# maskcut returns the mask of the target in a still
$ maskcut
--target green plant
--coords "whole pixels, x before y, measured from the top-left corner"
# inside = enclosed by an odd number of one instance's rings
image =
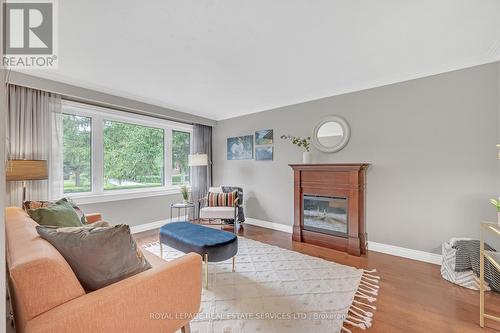
[[[293,143],[292,144],[305,149],[306,153],[310,151],[310,142],[311,138],[309,137],[304,138],[287,135],[281,135],[281,139],[289,140]]]
[[[180,189],[181,191],[182,196],[185,201],[188,201],[189,197],[189,194],[188,189],[186,185],[182,185]]]
[[[490,203],[494,206],[495,206],[498,212],[500,212],[500,196],[497,201],[497,199],[490,199]]]

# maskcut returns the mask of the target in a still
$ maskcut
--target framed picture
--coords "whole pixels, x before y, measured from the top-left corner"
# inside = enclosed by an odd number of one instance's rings
[[[265,130],[260,130],[255,132],[255,144],[258,145],[268,145],[273,143],[273,129],[263,129]]]
[[[238,137],[227,138],[227,160],[246,160],[253,159],[253,135],[246,136],[242,136]]]
[[[255,159],[259,161],[272,161],[273,159],[273,146],[268,146],[264,147],[256,147],[255,150]]]

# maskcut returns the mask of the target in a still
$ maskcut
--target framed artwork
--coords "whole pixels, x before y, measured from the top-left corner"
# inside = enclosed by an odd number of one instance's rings
[[[227,160],[246,160],[253,159],[253,135],[244,136],[227,138]]]
[[[255,144],[258,145],[268,145],[273,143],[273,129],[263,129],[265,130],[260,130],[255,132]]]
[[[255,159],[259,161],[272,161],[273,159],[273,146],[268,146],[264,147],[256,147],[255,150]]]

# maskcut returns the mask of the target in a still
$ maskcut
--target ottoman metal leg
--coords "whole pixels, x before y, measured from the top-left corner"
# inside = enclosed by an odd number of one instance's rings
[[[232,261],[232,272],[235,272],[235,256],[233,256]]]
[[[208,254],[204,254],[205,268],[205,287],[208,288]]]

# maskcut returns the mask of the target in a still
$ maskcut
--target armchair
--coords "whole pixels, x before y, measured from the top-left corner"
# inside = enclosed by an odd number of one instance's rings
[[[238,211],[241,204],[239,201],[239,195],[231,206],[208,206],[208,195],[198,200],[198,205],[199,219],[204,220],[209,220],[209,221],[217,219],[226,220],[230,220],[234,222],[234,231],[235,233],[240,226],[238,216]],[[221,193],[223,192],[221,187],[210,187],[208,192],[217,193]]]

